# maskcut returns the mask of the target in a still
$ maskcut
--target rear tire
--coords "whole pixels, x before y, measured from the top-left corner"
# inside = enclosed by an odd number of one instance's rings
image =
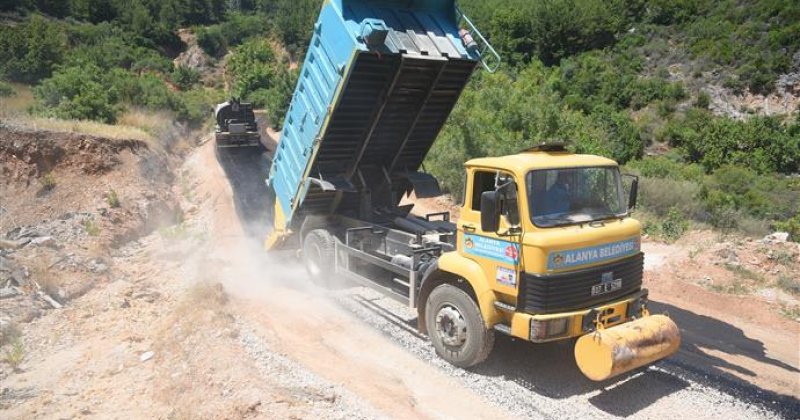
[[[467,368],[483,362],[491,352],[494,342],[494,331],[486,328],[478,306],[474,300],[463,290],[451,284],[443,284],[436,287],[429,296],[426,303],[425,321],[429,337],[438,355],[449,363],[462,368]]]
[[[327,286],[332,279],[334,264],[334,246],[335,238],[327,231],[323,229],[315,229],[308,233],[304,240],[303,249],[303,261],[307,272],[314,283],[320,285]]]

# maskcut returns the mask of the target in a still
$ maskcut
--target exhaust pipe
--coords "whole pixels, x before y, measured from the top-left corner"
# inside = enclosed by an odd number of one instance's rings
[[[640,319],[590,333],[579,338],[575,346],[575,358],[579,368],[585,376],[594,381],[601,381],[646,365],[670,356],[679,350],[681,339],[678,327],[670,318],[664,315],[650,315]]]

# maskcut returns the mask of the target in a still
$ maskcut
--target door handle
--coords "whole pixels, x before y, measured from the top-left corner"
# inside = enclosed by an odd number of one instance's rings
[[[471,232],[475,232],[476,229],[475,226],[468,224],[462,224],[462,229],[463,227],[464,231]]]

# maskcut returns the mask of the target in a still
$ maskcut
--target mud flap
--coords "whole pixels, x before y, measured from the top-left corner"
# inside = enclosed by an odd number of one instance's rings
[[[575,346],[575,358],[579,368],[585,376],[594,381],[601,381],[623,373],[649,364],[674,354],[679,349],[681,340],[678,327],[671,319],[663,315],[651,315],[640,319],[606,329],[600,329],[592,333],[580,337]]]

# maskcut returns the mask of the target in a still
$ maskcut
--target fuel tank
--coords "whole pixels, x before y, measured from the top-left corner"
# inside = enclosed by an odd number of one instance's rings
[[[612,327],[598,330],[579,338],[575,346],[575,358],[579,368],[585,376],[594,381],[601,381],[640,367],[650,364],[658,360],[668,357],[677,352],[680,346],[681,339],[678,327],[670,318],[664,315],[650,315],[636,320]]]

